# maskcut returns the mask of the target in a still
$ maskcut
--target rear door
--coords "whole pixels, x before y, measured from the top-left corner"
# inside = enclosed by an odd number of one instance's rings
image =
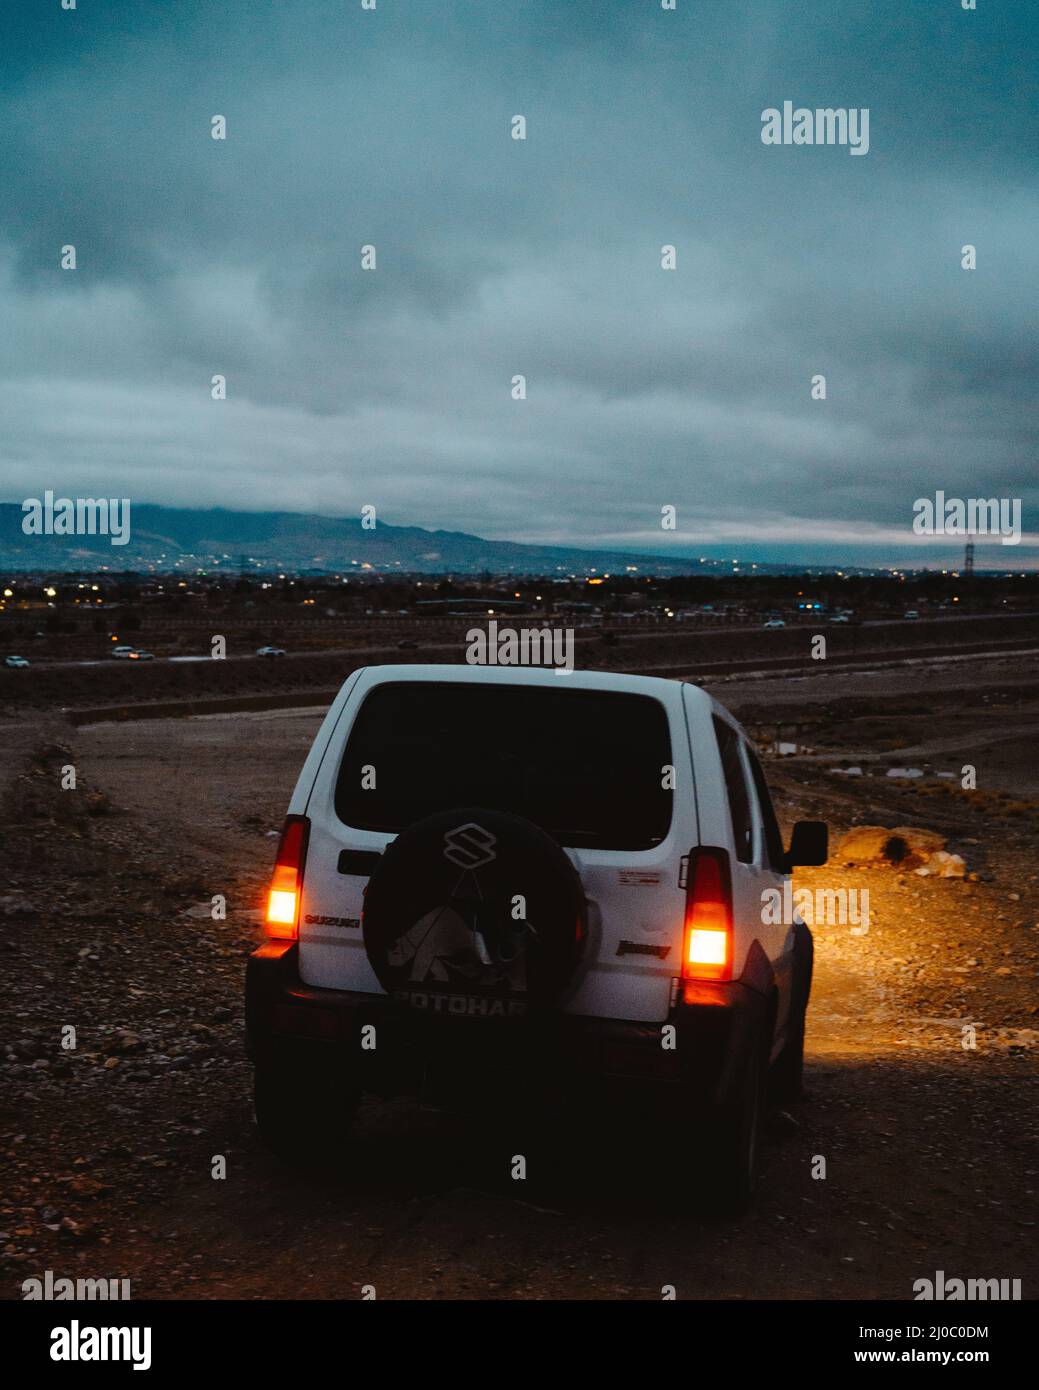
[[[636,1021],[663,1021],[668,1014],[671,978],[678,973],[685,895],[679,884],[681,860],[697,837],[693,775],[679,684],[663,681],[635,689],[582,687],[577,678],[555,679],[515,672],[495,681],[442,678],[385,678],[374,670],[362,673],[317,773],[307,807],[311,828],[300,916],[300,966],[303,982],[319,987],[382,992],[364,950],[360,924],[364,889],[378,856],[401,829],[428,814],[462,805],[488,806],[532,819],[561,843],[580,874],[589,909],[589,944],[564,1007],[570,1013]]]
[[[656,698],[666,715],[667,750],[643,752],[651,774],[670,785],[670,821],[659,843],[647,849],[620,845],[606,849],[572,848],[568,851],[580,872],[590,910],[591,934],[586,968],[565,1011],[588,1016],[644,1022],[665,1022],[669,1012],[672,980],[680,974],[686,893],[681,883],[683,858],[698,841],[694,772],[679,682],[661,682]],[[622,742],[632,734],[622,726],[617,735]]]

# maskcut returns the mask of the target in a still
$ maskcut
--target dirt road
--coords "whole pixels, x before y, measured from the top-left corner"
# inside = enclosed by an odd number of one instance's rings
[[[770,764],[784,819],[822,812],[837,831],[858,820],[934,825],[935,818],[982,878],[968,883],[832,865],[799,875],[797,884],[869,888],[870,931],[817,927],[817,977],[809,1021],[806,1101],[771,1125],[757,1205],[738,1221],[697,1216],[664,1135],[608,1115],[511,1133],[405,1102],[368,1104],[341,1173],[317,1180],[283,1168],[260,1147],[252,1127],[240,1015],[243,966],[285,802],[319,717],[275,714],[41,730],[27,722],[7,738],[9,773],[24,765],[3,810],[7,875],[0,899],[0,953],[9,985],[1,1051],[0,1289],[19,1298],[21,1280],[44,1272],[130,1278],[136,1297],[357,1298],[367,1284],[382,1298],[659,1298],[664,1284],[689,1298],[912,1298],[914,1280],[930,1275],[1022,1278],[1026,1298],[1039,1289],[1036,1230],[1039,1051],[1039,888],[1034,857],[1035,815],[955,798],[932,799],[874,777],[853,784],[806,760]],[[77,767],[79,800],[55,788],[66,765]],[[512,1154],[529,1154],[529,1180],[510,1179]],[[226,896],[228,919],[212,921],[211,895]],[[76,1050],[61,1049],[64,1026],[76,1028]],[[963,1048],[966,1024],[976,1028],[976,1048]],[[216,1157],[226,1159],[226,1178],[212,1176]]]

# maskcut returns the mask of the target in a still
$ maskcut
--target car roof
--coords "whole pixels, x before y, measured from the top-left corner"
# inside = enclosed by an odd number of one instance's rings
[[[698,685],[669,678],[605,671],[576,669],[568,676],[559,676],[555,668],[546,667],[408,663],[364,667],[359,674],[380,682],[427,682],[546,687],[632,693],[660,698],[684,683],[694,699],[711,702],[711,698]]]

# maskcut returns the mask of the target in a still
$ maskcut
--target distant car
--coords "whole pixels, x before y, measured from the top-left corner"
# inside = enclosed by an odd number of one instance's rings
[[[397,646],[399,650],[417,650],[419,645],[418,643],[412,640],[405,639],[398,642]]]
[[[844,614],[836,614],[831,618],[831,622],[836,624],[837,623],[846,624],[850,621],[848,616]]]
[[[786,625],[784,620],[780,619],[769,619],[763,624],[764,628],[768,629],[785,628]]]
[[[5,658],[5,666],[12,669],[19,668],[29,668],[30,662],[21,656],[12,654]]]
[[[282,657],[286,655],[285,650],[274,646],[264,646],[257,650],[256,655],[262,657]]]
[[[118,659],[129,659],[135,649],[131,646],[125,645],[120,645],[111,649],[111,657]]]
[[[129,660],[136,661],[150,661],[154,660],[154,654],[147,650],[134,649],[129,654]]]
[[[909,610],[904,613],[904,619],[911,620],[919,619],[919,612],[916,610]]]

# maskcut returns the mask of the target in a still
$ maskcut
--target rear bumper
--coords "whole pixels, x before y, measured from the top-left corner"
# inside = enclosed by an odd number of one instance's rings
[[[291,1054],[354,1069],[363,1088],[384,1094],[417,1089],[434,1074],[502,1077],[509,1069],[528,1082],[540,1077],[558,1085],[571,1081],[585,1086],[594,1079],[644,1095],[681,1088],[684,1093],[721,1105],[736,1091],[749,1048],[759,1045],[769,1015],[767,998],[741,981],[691,986],[664,1024],[650,1024],[559,1014],[538,1018],[500,1020],[459,1018],[417,1012],[386,995],[313,988],[299,980],[297,943],[276,941],[265,944],[249,957],[246,978],[246,1030],[249,1055],[257,1062]]]

